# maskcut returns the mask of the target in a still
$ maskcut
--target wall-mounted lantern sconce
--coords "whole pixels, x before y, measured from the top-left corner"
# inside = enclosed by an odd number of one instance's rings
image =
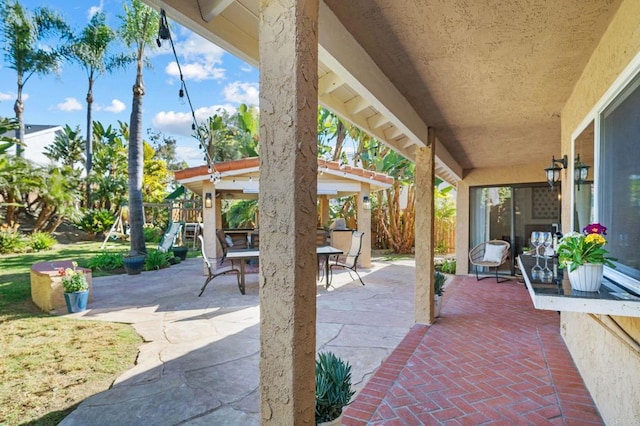
[[[364,195],[363,198],[363,208],[366,210],[371,210],[371,201],[368,195]]]
[[[590,167],[580,160],[580,156],[578,154],[574,163],[574,177],[576,185],[578,190],[580,190],[580,185],[584,183],[587,179],[588,175],[588,171]]]
[[[212,193],[206,193],[205,196],[204,203],[204,207],[207,208],[212,208],[213,203],[212,198]]]
[[[545,169],[546,177],[548,183],[552,188],[560,179],[560,173],[562,169],[566,169],[568,164],[568,158],[565,154],[561,159],[557,160],[553,155],[551,166]],[[562,168],[556,165],[557,164],[562,165]]]

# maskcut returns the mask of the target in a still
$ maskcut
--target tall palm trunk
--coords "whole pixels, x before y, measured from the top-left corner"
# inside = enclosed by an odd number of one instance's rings
[[[146,253],[146,248],[143,230],[144,220],[144,215],[142,193],[143,169],[143,142],[141,129],[142,123],[142,101],[144,94],[144,86],[142,76],[142,69],[143,63],[141,58],[139,58],[136,82],[133,88],[133,98],[131,115],[130,120],[130,127],[128,157],[128,165],[129,213],[130,235],[130,251],[133,253]]]
[[[21,74],[18,74],[17,93],[17,98],[14,105],[14,110],[18,124],[18,129],[16,129],[16,139],[20,140],[21,144],[16,145],[16,157],[23,157],[24,147],[25,131],[24,114],[24,105],[22,101],[22,95],[24,83],[23,82],[23,78]]]
[[[93,123],[92,118],[92,112],[93,96],[92,89],[94,81],[91,76],[89,79],[89,86],[88,91],[86,96],[87,108],[87,128],[86,151],[86,173],[88,177],[92,169],[93,149],[93,139],[92,135],[93,131],[92,126]]]
[[[336,144],[333,156],[332,161],[338,161],[341,155],[345,137],[346,137],[346,129],[343,123],[338,119],[336,124],[337,130]]]
[[[86,98],[87,108],[87,127],[86,150],[85,156],[86,158],[86,165],[85,163],[87,181],[86,188],[86,207],[91,209],[91,190],[89,182],[89,179],[92,168],[93,152],[93,144],[92,111],[93,97],[92,88],[94,80],[93,77],[93,72],[89,77],[89,85]]]

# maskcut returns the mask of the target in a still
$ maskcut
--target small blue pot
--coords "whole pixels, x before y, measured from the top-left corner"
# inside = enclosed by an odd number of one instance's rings
[[[68,313],[72,313],[81,312],[87,309],[87,307],[89,292],[88,290],[84,291],[69,293],[64,293],[64,296],[68,312]]]

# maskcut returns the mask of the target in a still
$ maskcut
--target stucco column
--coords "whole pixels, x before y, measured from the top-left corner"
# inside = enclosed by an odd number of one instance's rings
[[[260,221],[260,377],[261,423],[283,425],[314,424],[315,415],[316,271],[317,129],[318,0],[260,0],[259,33],[260,75],[260,190],[259,199]]]
[[[465,275],[469,273],[469,259],[468,254],[471,248],[469,235],[470,231],[470,196],[469,185],[463,181],[457,183],[456,192],[456,246],[456,275]]]
[[[364,209],[363,197],[365,196],[370,197],[370,185],[364,182],[361,186],[361,190],[359,194],[359,198],[357,201],[357,221],[358,231],[364,232],[362,240],[361,254],[358,260],[359,266],[366,268],[371,267],[371,210]]]
[[[219,226],[216,203],[210,208],[206,208],[205,205],[204,200],[207,193],[211,193],[214,200],[216,200],[215,185],[209,181],[203,182],[202,203],[203,236],[205,247],[205,252],[209,258],[220,258],[223,254],[218,252],[215,231],[217,226]],[[207,274],[206,266],[203,262],[203,274]]]
[[[321,195],[320,197],[319,195],[320,211],[320,223],[323,228],[326,225],[330,225],[329,220],[330,222],[329,199],[327,195]]]
[[[415,211],[415,261],[416,265],[415,294],[415,317],[417,323],[426,324],[432,324],[434,319],[434,250],[433,246],[434,228],[434,184],[435,170],[434,159],[435,133],[433,128],[428,128],[428,146],[418,149],[416,155],[415,182],[416,186]]]

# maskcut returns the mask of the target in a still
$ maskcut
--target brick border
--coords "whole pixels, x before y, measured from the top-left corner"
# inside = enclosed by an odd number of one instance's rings
[[[357,396],[353,403],[347,407],[342,416],[342,424],[348,426],[353,426],[365,424],[370,421],[383,399],[398,377],[401,371],[406,365],[408,360],[414,353],[417,347],[430,328],[430,326],[419,324],[415,324],[401,342],[398,346],[377,370],[373,376]]]

